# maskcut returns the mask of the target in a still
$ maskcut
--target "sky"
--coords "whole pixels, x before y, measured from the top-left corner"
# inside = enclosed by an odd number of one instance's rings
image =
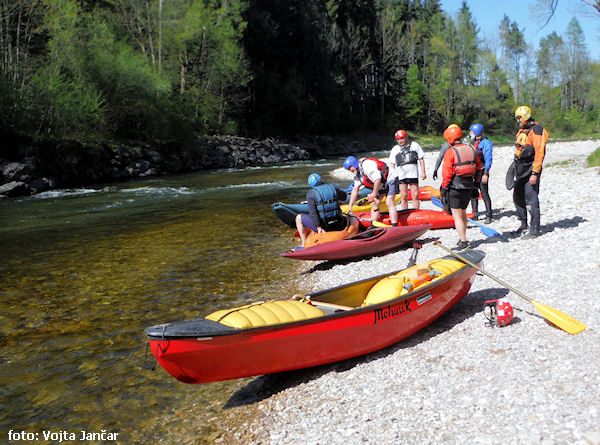
[[[517,22],[520,29],[525,29],[525,35],[529,42],[537,49],[539,40],[545,37],[554,31],[561,36],[565,36],[567,27],[572,18],[576,17],[583,31],[586,45],[592,60],[600,62],[600,15],[594,15],[594,9],[579,0],[559,0],[557,10],[554,16],[546,26],[540,30],[544,22],[537,19],[541,14],[531,10],[537,2],[525,0],[467,0],[467,4],[471,12],[474,21],[480,30],[481,37],[499,43],[498,36],[498,28],[505,13],[512,22]],[[454,18],[462,6],[462,0],[441,0],[442,9]]]

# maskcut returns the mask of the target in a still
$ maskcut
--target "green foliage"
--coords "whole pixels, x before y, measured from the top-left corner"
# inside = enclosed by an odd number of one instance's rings
[[[485,46],[477,23],[465,1],[455,18],[441,10],[441,0],[317,0],[309,2],[290,0],[230,0],[226,2],[203,0],[109,0],[98,2],[75,0],[20,0],[21,9],[9,7],[12,2],[0,2],[2,20],[0,47],[4,56],[0,61],[0,127],[40,138],[168,140],[191,140],[195,133],[242,134],[260,136],[347,132],[392,132],[400,127],[415,133],[441,134],[451,122],[466,127],[475,122],[483,123],[487,134],[511,140],[516,130],[513,114],[516,105],[529,104],[538,120],[556,137],[595,135],[600,131],[600,64],[590,61],[577,20],[572,20],[563,36],[552,33],[542,39],[537,50],[524,40],[522,26],[506,17],[499,21],[499,53]]]
[[[600,147],[594,151],[587,159],[587,163],[589,167],[595,167],[600,166]]]

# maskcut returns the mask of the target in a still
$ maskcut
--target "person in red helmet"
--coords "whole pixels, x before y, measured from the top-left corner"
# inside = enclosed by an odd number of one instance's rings
[[[459,241],[453,250],[465,250],[471,247],[466,237],[467,217],[466,209],[470,202],[473,192],[478,186],[479,179],[477,176],[481,169],[481,161],[474,147],[461,142],[462,130],[457,126],[450,126],[444,131],[443,136],[450,146],[443,157],[441,194],[445,210],[452,214],[459,237]]]
[[[420,208],[420,204],[418,191],[419,171],[420,164],[421,178],[423,180],[427,179],[424,158],[424,152],[418,143],[409,140],[408,133],[404,130],[398,130],[395,135],[397,143],[392,149],[388,159],[388,163],[391,168],[390,178],[388,181],[389,187],[389,191],[386,203],[390,209],[394,202],[395,196],[399,191],[401,194],[401,208],[404,210],[408,209],[408,191],[409,185],[411,190],[413,206],[416,210]],[[390,218],[392,223],[397,221],[397,215],[394,216],[390,211]]]

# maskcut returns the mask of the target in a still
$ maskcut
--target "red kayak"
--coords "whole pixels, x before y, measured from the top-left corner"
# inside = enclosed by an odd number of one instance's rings
[[[454,228],[454,221],[452,215],[442,211],[426,209],[408,209],[408,210],[398,210],[398,226],[407,226],[427,224],[431,224],[431,229]],[[371,223],[370,218],[370,212],[355,212],[355,216],[359,217],[361,223],[364,227],[368,227]],[[382,213],[378,221],[385,224],[391,224],[388,213]],[[474,213],[471,213],[466,216],[473,219]]]
[[[304,296],[298,295],[292,299],[247,305],[239,308],[221,310],[202,318],[153,326],[145,330],[151,350],[160,365],[175,378],[186,383],[201,383],[233,379],[310,367],[330,363],[373,352],[394,344],[425,327],[456,304],[467,294],[476,275],[476,269],[450,256],[418,264],[407,269],[355,282]],[[478,250],[470,250],[460,254],[472,263],[480,265],[486,253]]]
[[[281,254],[283,257],[301,260],[339,260],[366,256],[395,249],[412,241],[420,236],[431,228],[431,224],[424,224],[420,225],[391,227],[387,228],[376,228],[357,234],[345,239],[318,244],[310,247]]]
[[[419,200],[431,200],[432,195],[440,198],[441,196],[440,190],[431,186],[423,186],[418,188],[418,194]],[[407,199],[412,201],[412,194],[411,189],[412,188],[408,187]]]
[[[431,200],[431,197],[434,196],[441,199],[441,193],[439,189],[431,186],[423,186],[418,188],[419,200],[423,201],[426,200]],[[407,199],[410,200],[412,199],[412,195],[410,187],[408,189]],[[482,199],[482,195],[480,191],[478,199]]]

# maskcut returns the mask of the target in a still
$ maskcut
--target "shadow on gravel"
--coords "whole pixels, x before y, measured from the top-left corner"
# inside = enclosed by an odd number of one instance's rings
[[[361,356],[334,363],[298,370],[279,373],[257,377],[246,385],[235,392],[222,408],[227,409],[253,404],[270,397],[285,390],[313,380],[331,372],[344,372],[362,364],[385,357],[399,350],[412,348],[441,334],[450,335],[448,331],[465,320],[475,316],[481,317],[481,324],[488,322],[483,314],[484,302],[491,299],[499,299],[505,297],[509,291],[503,288],[490,288],[468,294],[460,302],[432,323],[413,335],[389,347]]]
[[[558,228],[564,229],[577,227],[579,224],[588,221],[580,216],[576,216],[572,218],[568,218],[553,222],[542,226],[541,231],[542,232],[541,236],[551,232]],[[474,248],[484,247],[491,244],[499,242],[508,242],[512,240],[520,238],[522,234],[516,231],[509,231],[501,233],[500,236],[490,237],[480,240],[472,241],[471,243]]]

